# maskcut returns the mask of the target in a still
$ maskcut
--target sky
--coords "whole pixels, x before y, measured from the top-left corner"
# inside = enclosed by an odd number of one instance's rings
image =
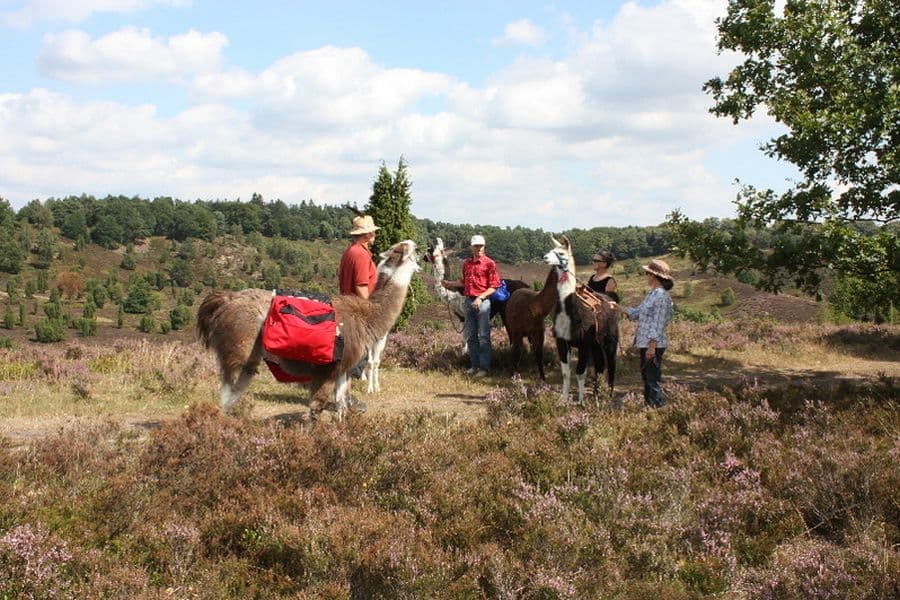
[[[780,190],[796,172],[762,153],[759,146],[782,131],[765,113],[738,125],[708,113],[713,99],[701,90],[708,78],[726,75],[741,57],[716,52],[715,18],[724,15],[726,0],[600,0],[556,3],[527,0],[371,1],[93,0],[0,0],[0,195],[18,209],[32,200],[83,194],[236,200],[260,193],[265,200],[366,205],[381,164],[394,171],[401,156],[408,163],[414,216],[447,222],[540,228],[551,232],[574,228],[659,224],[676,208],[694,219],[734,216],[735,181]]]

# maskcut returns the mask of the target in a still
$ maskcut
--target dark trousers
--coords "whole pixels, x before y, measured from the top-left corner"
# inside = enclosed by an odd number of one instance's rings
[[[666,348],[656,348],[654,360],[648,360],[646,356],[647,348],[640,348],[640,362],[642,378],[644,385],[644,394],[645,404],[649,406],[658,408],[663,406],[665,402],[665,397],[661,387],[662,373],[662,358]]]

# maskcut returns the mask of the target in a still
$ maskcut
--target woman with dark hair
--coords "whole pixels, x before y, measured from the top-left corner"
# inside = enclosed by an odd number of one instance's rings
[[[615,256],[609,251],[605,250],[601,250],[592,257],[592,261],[595,271],[588,280],[587,287],[595,292],[607,295],[617,302],[619,301],[619,297],[617,293],[617,285],[616,281],[609,272],[609,270],[615,261]]]
[[[662,371],[662,357],[668,344],[666,329],[673,315],[673,304],[668,292],[674,284],[668,264],[661,260],[654,259],[649,264],[642,267],[645,271],[650,290],[638,307],[621,307],[629,319],[638,321],[634,344],[640,351],[640,365],[644,389],[645,404],[652,407],[664,406],[665,398],[661,385]]]

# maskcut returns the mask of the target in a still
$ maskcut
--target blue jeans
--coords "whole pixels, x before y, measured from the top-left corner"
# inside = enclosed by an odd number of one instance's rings
[[[470,359],[470,367],[477,369],[490,370],[492,356],[491,333],[491,303],[489,299],[483,300],[477,312],[472,309],[472,298],[466,298],[466,316],[464,324],[464,337],[467,343]]]
[[[642,378],[644,385],[644,397],[646,405],[657,408],[662,407],[665,403],[665,397],[661,386],[662,372],[661,368],[662,364],[662,357],[666,348],[656,348],[655,352],[655,356],[653,360],[647,360],[646,354],[647,348],[640,348],[640,362]]]

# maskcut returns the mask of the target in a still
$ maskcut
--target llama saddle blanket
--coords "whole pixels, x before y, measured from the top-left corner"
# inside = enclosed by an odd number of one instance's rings
[[[317,365],[329,364],[340,360],[343,350],[343,340],[339,332],[339,325],[336,313],[328,297],[312,293],[278,290],[273,298],[263,326],[262,337],[262,346],[269,355],[283,359]],[[279,374],[272,370],[277,379]],[[271,361],[266,361],[272,367]]]

